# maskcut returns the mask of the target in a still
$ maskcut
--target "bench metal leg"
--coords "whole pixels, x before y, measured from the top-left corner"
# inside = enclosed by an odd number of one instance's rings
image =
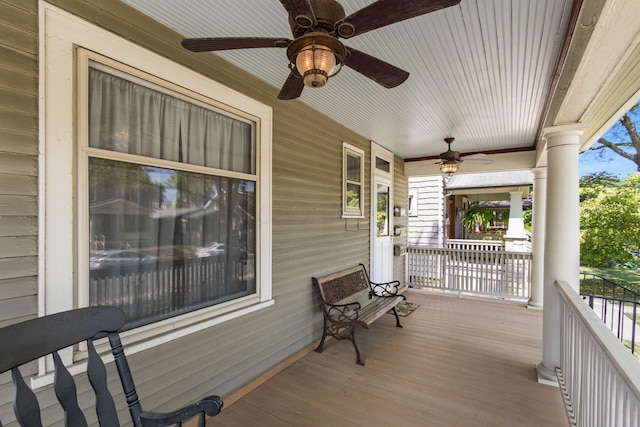
[[[326,328],[325,327],[321,340],[319,344],[316,348],[315,351],[322,354],[324,342],[327,335],[326,330]]]
[[[396,310],[395,305],[392,310],[394,315],[395,315],[396,321],[396,326],[400,328],[404,327],[400,324],[400,320]]]
[[[362,361],[360,352],[355,339],[355,327],[351,327],[351,340],[353,344],[356,353],[357,359],[357,364],[362,365],[360,366],[365,366],[364,362]]]

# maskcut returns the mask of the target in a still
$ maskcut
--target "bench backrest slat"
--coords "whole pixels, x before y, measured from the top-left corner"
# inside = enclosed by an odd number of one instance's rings
[[[320,292],[323,301],[328,304],[341,304],[358,301],[363,297],[369,295],[370,291],[369,281],[362,265],[361,265],[336,273],[318,278],[313,278]]]

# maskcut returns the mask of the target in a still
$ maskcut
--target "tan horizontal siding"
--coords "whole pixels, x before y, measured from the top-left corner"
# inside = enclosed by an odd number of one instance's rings
[[[4,215],[27,216],[37,216],[37,202],[36,197],[28,196],[0,195],[0,212]]]
[[[5,279],[11,279],[23,277],[35,276],[37,272],[37,257],[18,257],[16,258],[10,258],[0,259],[0,280]]]
[[[28,296],[20,297],[9,299],[0,300],[0,322],[11,322],[19,318],[23,317],[25,313],[37,312],[37,297],[33,294]]]
[[[37,195],[37,178],[33,176],[10,175],[0,174],[0,194],[27,195]],[[4,156],[0,155],[0,164]],[[15,171],[19,173],[24,171]]]
[[[0,18],[0,31],[3,36],[3,41],[13,49],[36,56],[38,51],[37,38],[33,37],[35,33],[31,31],[25,31],[20,26],[23,22],[7,22],[7,18],[18,17],[22,18],[25,13],[11,13],[11,12],[19,10],[17,9],[2,3],[0,3]],[[11,14],[11,16],[4,15],[8,10]],[[26,20],[26,16],[25,19],[20,19],[20,21]]]
[[[0,68],[5,68],[19,72],[27,75],[37,73],[37,54],[21,51],[13,47],[10,42],[5,42],[2,38],[0,45]]]
[[[30,178],[24,178],[12,177],[7,174],[22,175],[29,175],[33,177],[37,175],[38,168],[37,159],[35,156],[29,156],[20,154],[4,153],[0,153],[0,179],[23,179],[30,180]],[[33,191],[32,185],[28,185],[25,189],[26,193],[17,193],[20,194],[34,194]],[[9,193],[4,193],[3,188],[4,184],[0,183],[0,194],[8,194],[15,193],[16,189]],[[19,185],[17,181],[13,184]]]
[[[36,295],[38,285],[35,277],[19,277],[17,278],[0,280],[0,299],[10,299],[32,295]]]
[[[0,216],[0,237],[17,236],[36,236],[38,231],[37,217]]]
[[[33,94],[2,88],[0,86],[0,110],[9,110],[31,114],[37,110],[37,101],[38,99],[37,94]]]
[[[36,111],[32,114],[17,111],[5,110],[0,110],[0,130],[8,131],[16,133],[29,133],[36,134],[38,125]]]
[[[18,133],[6,130],[0,129],[0,152],[22,154],[26,154],[35,156],[38,152],[37,133]],[[34,156],[34,162],[36,161]]]
[[[4,88],[31,95],[37,96],[38,93],[37,88],[37,76],[34,74],[26,74],[23,72],[13,69],[2,67],[0,67],[0,88]]]
[[[0,237],[0,257],[5,258],[12,257],[37,256],[37,238],[30,236],[28,237]]]

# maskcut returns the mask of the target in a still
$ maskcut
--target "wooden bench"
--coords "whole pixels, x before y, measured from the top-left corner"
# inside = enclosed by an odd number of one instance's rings
[[[322,277],[312,277],[313,283],[317,286],[323,304],[324,320],[323,334],[316,351],[321,353],[327,335],[339,340],[348,339],[352,341],[356,353],[357,363],[364,366],[355,338],[355,330],[358,325],[368,329],[370,324],[386,313],[391,310],[396,317],[396,326],[402,328],[395,306],[406,298],[401,293],[406,290],[407,286],[401,286],[399,280],[385,283],[375,283],[371,282],[364,266],[360,265]]]
[[[13,381],[14,411],[20,426],[42,426],[39,403],[34,393],[25,382],[19,368],[23,366],[28,369],[33,368],[28,363],[47,355],[52,355],[55,372],[53,387],[65,415],[65,425],[76,427],[88,426],[87,420],[78,402],[75,381],[57,354],[60,350],[84,341],[88,352],[87,375],[95,393],[95,409],[100,427],[120,425],[114,401],[107,387],[106,369],[93,344],[93,340],[107,336],[113,354],[133,423],[135,427],[181,425],[185,420],[198,416],[198,426],[205,427],[205,415],[216,416],[222,408],[222,400],[217,396],[210,396],[181,409],[172,412],[162,413],[143,411],[136,392],[131,374],[118,333],[125,323],[125,317],[122,311],[115,307],[93,307],[73,310],[30,320],[0,329],[0,373],[10,370]],[[44,419],[45,425],[51,425],[51,420]],[[45,393],[44,399],[51,399],[50,395]],[[51,402],[47,400],[46,405],[50,406]]]

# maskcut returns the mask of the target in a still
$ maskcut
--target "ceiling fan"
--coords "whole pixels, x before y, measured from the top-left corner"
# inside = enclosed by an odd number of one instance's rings
[[[221,38],[185,38],[181,45],[192,52],[217,51],[236,49],[277,47],[287,49],[290,73],[277,98],[284,100],[294,99],[300,96],[305,85],[311,87],[321,87],[345,65],[387,88],[394,88],[408,79],[409,73],[386,62],[352,48],[344,46],[339,38],[346,39],[398,22],[459,4],[461,0],[378,0],[348,16],[341,5],[335,0],[279,0],[289,15],[289,22],[293,36],[293,40],[285,38],[249,38],[243,37]]]
[[[451,149],[451,145],[454,141],[454,137],[448,137],[443,140],[448,144],[448,150],[440,154],[440,160],[435,164],[440,164],[441,171],[446,175],[451,175],[456,172],[463,161],[484,164],[490,164],[494,161],[486,158],[486,154],[479,153],[463,157],[460,152]]]

